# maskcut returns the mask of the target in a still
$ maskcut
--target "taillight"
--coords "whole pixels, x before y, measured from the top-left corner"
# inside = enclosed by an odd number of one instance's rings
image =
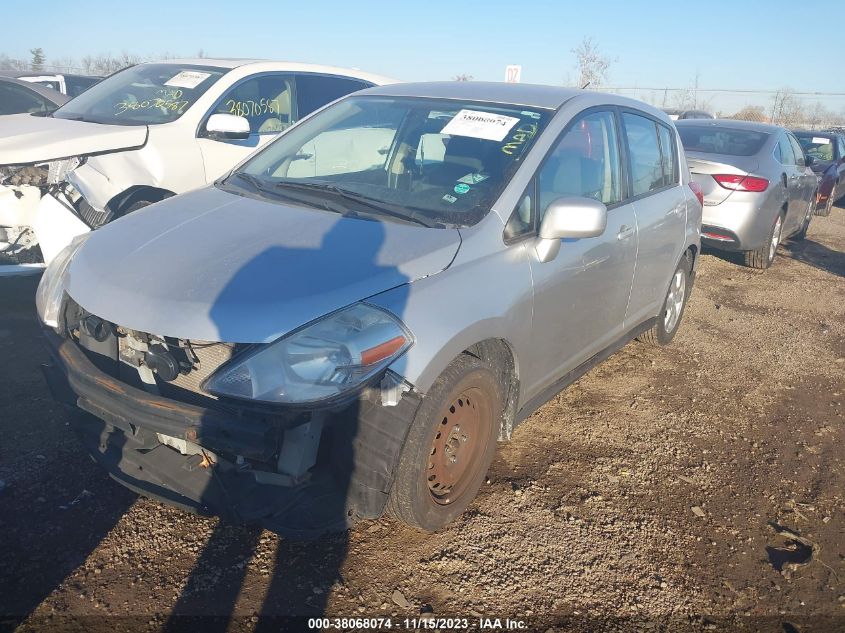
[[[750,176],[745,176],[734,174],[726,174],[722,175],[713,175],[713,177],[720,186],[727,189],[736,191],[757,192],[762,192],[767,189],[769,182],[767,179]]]
[[[692,190],[699,202],[703,208],[704,200],[703,191],[701,187],[698,183],[694,181],[690,181],[689,184],[690,189]]]

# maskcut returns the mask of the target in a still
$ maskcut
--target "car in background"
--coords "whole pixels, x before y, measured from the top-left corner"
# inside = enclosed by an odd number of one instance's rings
[[[818,193],[815,214],[821,216],[829,216],[835,202],[845,195],[845,136],[834,132],[795,130],[793,133],[807,156],[811,156],[814,161],[811,168],[819,177]]]
[[[701,209],[674,126],[666,115],[647,104],[615,95],[528,84],[444,82],[376,87],[352,94],[301,122],[214,184],[164,201],[79,238],[56,258],[42,277],[36,301],[55,360],[46,375],[58,399],[86,411],[75,424],[90,454],[122,484],[166,503],[257,523],[288,536],[313,536],[389,512],[409,525],[429,531],[441,528],[463,512],[477,494],[498,443],[548,399],[634,338],[667,345],[678,330],[698,263]],[[324,147],[332,160],[319,159]]]
[[[35,84],[28,83],[14,78],[0,75],[0,116],[25,113],[32,114],[44,114],[49,113],[68,101],[68,97],[54,90]]]
[[[33,73],[16,73],[14,76],[20,80],[44,86],[66,95],[71,98],[77,96],[98,82],[102,80],[102,77],[77,74],[72,74],[60,73],[56,74],[48,73]]]
[[[362,71],[323,66],[283,62],[200,58],[137,64],[114,74],[91,87],[45,118],[21,115],[0,119],[0,252],[19,259],[48,261],[73,238],[144,206],[213,181],[303,116],[346,94],[392,80]]]
[[[818,182],[810,166],[814,159],[805,156],[800,144],[791,132],[778,126],[734,120],[686,121],[675,122],[685,150],[693,179],[701,187],[704,197],[702,242],[717,249],[742,252],[747,266],[760,269],[767,269],[774,260],[778,246],[784,238],[804,239],[814,211]]]
[[[708,112],[701,110],[665,109],[662,110],[673,120],[698,119],[714,119],[714,116]]]

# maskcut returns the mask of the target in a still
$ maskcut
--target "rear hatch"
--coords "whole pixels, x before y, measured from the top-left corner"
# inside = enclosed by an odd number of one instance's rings
[[[703,193],[705,206],[715,206],[722,203],[730,197],[734,191],[721,186],[713,177],[714,175],[727,174],[745,176],[754,172],[759,166],[759,160],[754,156],[746,157],[686,151],[686,155],[692,178],[701,188]]]

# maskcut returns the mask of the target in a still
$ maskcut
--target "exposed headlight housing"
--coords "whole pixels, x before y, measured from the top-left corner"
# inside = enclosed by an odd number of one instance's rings
[[[41,278],[36,294],[36,306],[39,317],[46,325],[54,328],[58,328],[58,319],[65,288],[65,277],[67,269],[73,257],[91,234],[85,233],[75,237],[64,249],[62,249],[46,268]]]
[[[354,391],[365,384],[406,351],[413,343],[412,335],[398,319],[384,310],[368,304],[358,303],[321,318],[271,343],[233,359],[207,379],[202,388],[215,395],[262,402],[288,404],[306,404],[333,399]]]

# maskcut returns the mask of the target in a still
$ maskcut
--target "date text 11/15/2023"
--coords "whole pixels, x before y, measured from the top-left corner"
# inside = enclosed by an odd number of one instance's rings
[[[474,618],[422,616],[411,618],[367,617],[313,618],[308,619],[308,628],[312,630],[389,630],[393,629],[404,630],[528,630],[528,624],[525,620],[506,618],[490,618],[482,617]]]

